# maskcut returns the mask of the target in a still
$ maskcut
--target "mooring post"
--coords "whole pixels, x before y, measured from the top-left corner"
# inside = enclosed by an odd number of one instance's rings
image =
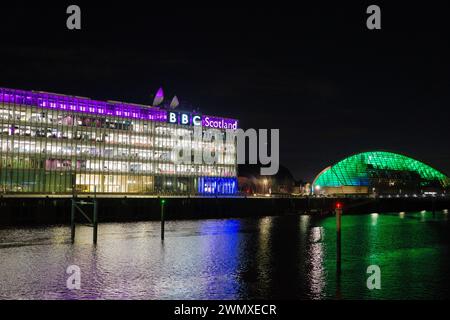
[[[71,242],[74,243],[75,237],[75,201],[74,197],[72,197],[71,202]]]
[[[435,198],[436,197],[432,196],[432,214],[433,218],[435,218],[436,212],[436,207],[435,203],[436,204]]]
[[[97,200],[98,199],[94,198],[93,203],[93,243],[96,244],[97,244],[98,219],[98,211]]]
[[[337,236],[336,241],[337,239],[336,246],[336,271],[339,276],[341,273],[341,224],[342,208],[342,204],[338,202],[337,204],[336,202],[336,210],[335,208],[336,216],[336,230]]]
[[[161,212],[161,239],[163,242],[164,238],[165,226],[164,209],[165,201],[163,198],[160,202]]]

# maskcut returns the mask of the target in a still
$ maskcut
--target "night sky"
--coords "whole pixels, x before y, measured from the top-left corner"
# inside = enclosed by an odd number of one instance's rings
[[[38,6],[0,6],[0,87],[47,91],[99,99],[151,104],[155,92],[161,85],[170,99],[175,93],[182,103],[199,108],[202,113],[237,118],[243,128],[280,128],[281,163],[289,168],[297,179],[310,180],[325,167],[353,153],[375,149],[404,153],[426,162],[450,174],[450,34],[446,9],[424,3],[420,6],[409,3],[397,8],[380,5],[382,12],[382,30],[369,31],[366,27],[366,5],[340,6],[334,5],[283,7],[281,3],[274,7],[245,7],[237,6],[216,8],[182,7],[175,2],[164,7],[148,4],[125,2],[120,6],[105,5],[96,8],[78,3],[82,11],[82,31],[71,31],[66,28],[66,7],[72,3],[63,3],[46,8],[41,1]]]

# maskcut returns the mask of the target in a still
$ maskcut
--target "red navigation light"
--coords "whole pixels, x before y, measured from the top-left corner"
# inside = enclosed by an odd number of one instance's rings
[[[341,209],[342,207],[342,203],[338,202],[336,204],[336,209]]]

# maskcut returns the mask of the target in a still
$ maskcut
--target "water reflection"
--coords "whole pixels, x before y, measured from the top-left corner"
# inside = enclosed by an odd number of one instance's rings
[[[233,219],[166,222],[166,240],[160,241],[160,224],[156,222],[100,224],[98,246],[92,246],[92,228],[77,227],[76,244],[70,244],[70,231],[68,227],[0,229],[0,298],[7,299],[242,299],[276,299],[395,298],[448,298],[450,294],[446,284],[450,282],[448,271],[450,264],[448,253],[450,241],[447,213],[442,212],[435,214],[418,212],[414,213],[372,214],[357,216],[342,216],[343,241],[342,245],[343,271],[340,279],[336,278],[335,219],[309,216],[266,217],[259,219]],[[367,267],[372,264],[379,265],[382,271],[382,290],[370,291],[365,287]],[[66,289],[66,267],[77,264],[81,269],[81,291]]]
[[[324,232],[324,227],[313,227],[310,232],[311,236],[310,238],[311,240],[309,248],[309,255],[311,266],[310,274],[308,278],[310,283],[311,297],[313,299],[319,299],[323,297],[323,290],[325,287],[325,282],[324,265],[323,261],[324,257],[324,246],[322,240]]]
[[[371,215],[370,213],[371,220],[371,224],[372,226],[376,226],[378,221],[379,214],[377,213],[372,213]]]

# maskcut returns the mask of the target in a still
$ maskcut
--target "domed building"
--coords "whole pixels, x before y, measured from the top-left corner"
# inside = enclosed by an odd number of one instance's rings
[[[424,163],[409,157],[400,154],[382,151],[370,151],[356,154],[346,158],[320,172],[314,180],[312,186],[313,194],[332,195],[371,194],[419,194],[427,192],[446,192],[450,184],[450,179],[440,171]]]

